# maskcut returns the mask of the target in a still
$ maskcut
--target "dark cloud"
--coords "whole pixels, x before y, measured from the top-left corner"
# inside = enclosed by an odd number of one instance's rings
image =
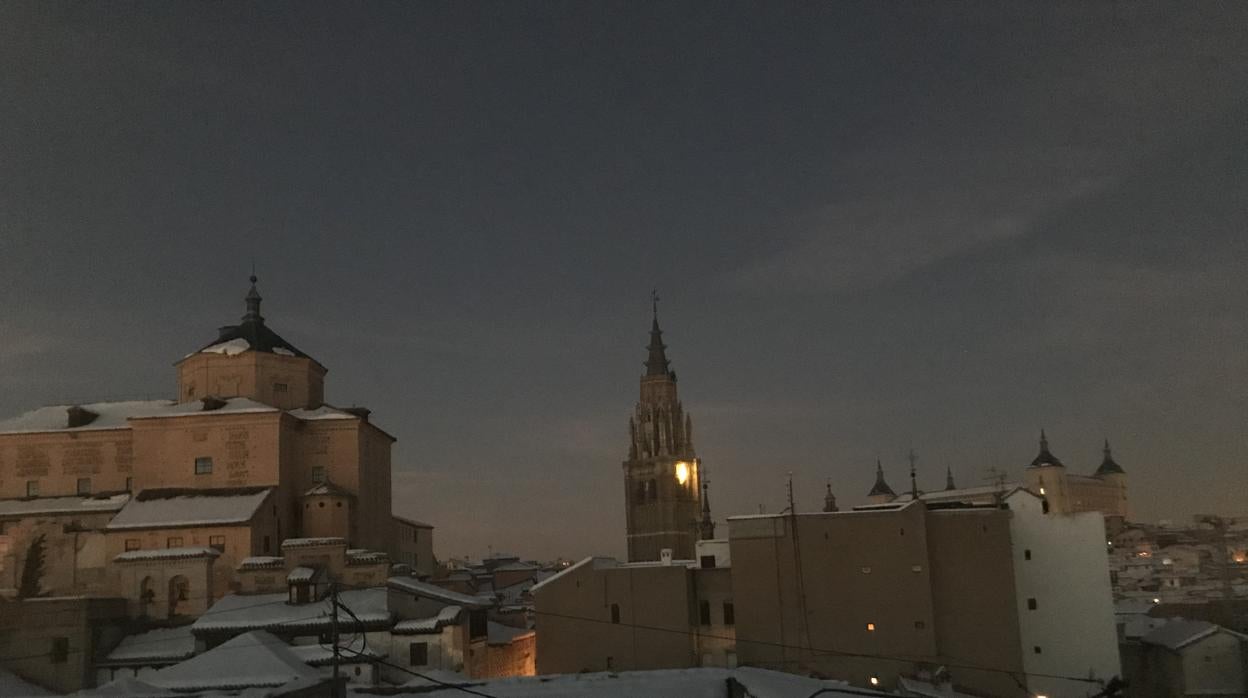
[[[172,393],[172,362],[238,315],[253,257],[273,325],[328,366],[331,401],[366,403],[396,436],[398,510],[438,524],[443,554],[483,554],[487,544],[535,555],[622,551],[620,462],[646,336],[648,289],[660,287],[670,350],[722,513],[779,508],[789,470],[812,508],[825,478],[848,504],[865,494],[878,455],[900,481],[902,454],[913,445],[933,483],[947,464],[967,483],[995,465],[1019,474],[1043,425],[1066,463],[1091,471],[1106,435],[1132,477],[1133,501],[1145,519],[1231,509],[1248,450],[1244,441],[1248,166],[1248,5],[1226,3],[972,4],[825,3],[774,5],[382,3],[147,4],[7,3],[0,10],[0,292],[8,302],[0,327],[0,413],[68,399]]]

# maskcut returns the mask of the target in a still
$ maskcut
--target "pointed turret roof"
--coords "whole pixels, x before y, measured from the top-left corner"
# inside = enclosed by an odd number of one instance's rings
[[[1106,439],[1104,444],[1103,453],[1103,459],[1100,465],[1096,471],[1094,476],[1102,476],[1110,474],[1125,474],[1124,469],[1114,461],[1108,440]]]
[[[951,491],[957,489],[954,480],[951,470],[951,468],[947,466],[946,480],[946,484],[945,491]]]
[[[825,512],[837,512],[838,510],[835,497],[832,491],[830,481],[826,485],[825,500],[823,510]]]
[[[671,375],[669,362],[665,354],[665,346],[662,341],[662,333],[657,318],[657,303],[659,299],[657,293],[652,292],[652,327],[650,331],[650,342],[648,346],[648,357],[645,363],[647,376],[666,376]]]
[[[1051,466],[1064,467],[1061,461],[1050,452],[1047,437],[1043,428],[1040,434],[1040,440],[1039,444],[1040,448],[1039,452],[1035,459],[1031,462],[1030,467],[1038,467]]]
[[[213,341],[203,346],[199,351],[216,351],[229,354],[250,350],[308,358],[308,356],[268,327],[261,313],[261,298],[256,285],[258,279],[253,273],[250,277],[251,286],[245,297],[246,311],[238,325],[229,325],[219,328],[219,336]]]
[[[885,481],[881,463],[877,458],[877,465],[876,480],[868,496],[885,496],[896,497],[895,493]]]

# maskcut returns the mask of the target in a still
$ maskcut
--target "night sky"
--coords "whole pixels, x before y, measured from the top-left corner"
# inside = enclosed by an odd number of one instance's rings
[[[780,510],[792,470],[800,509],[818,509],[828,480],[843,506],[863,503],[879,457],[895,490],[905,487],[905,452],[918,452],[921,486],[941,488],[948,465],[961,485],[982,484],[992,465],[1020,478],[1044,426],[1055,454],[1077,473],[1096,469],[1104,437],[1128,473],[1136,519],[1185,518],[1194,512],[1246,513],[1248,437],[1248,3],[867,3],[73,3],[0,3],[0,416],[48,404],[175,394],[173,363],[239,319],[253,259],[269,324],[326,366],[329,402],[370,406],[376,423],[395,435],[395,512],[435,523],[440,557],[505,550],[536,558],[624,553],[622,462],[648,336],[651,288],[709,479],[715,516]]]

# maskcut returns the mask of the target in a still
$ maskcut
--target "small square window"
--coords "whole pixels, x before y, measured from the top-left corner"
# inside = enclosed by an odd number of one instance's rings
[[[225,548],[225,535],[213,535],[209,537],[209,546],[220,552],[224,552]]]
[[[209,474],[213,473],[213,461],[211,457],[197,457],[194,463],[196,475]]]
[[[26,497],[35,497],[39,496],[39,484],[37,480],[32,480],[26,482]]]
[[[1032,558],[1032,553],[1030,549],[1025,549],[1024,554],[1024,559],[1027,560],[1031,560]]]
[[[311,479],[314,484],[321,484],[325,482],[326,478],[326,470],[325,466],[313,466],[311,470]]]
[[[1038,654],[1036,655],[1042,654],[1042,650],[1040,646],[1034,646],[1033,649],[1034,654]]]
[[[710,569],[715,567],[715,556],[711,555],[704,555],[700,557],[700,562],[701,568],[706,569]]]
[[[724,602],[723,607],[724,625],[731,626],[735,624],[735,608],[733,602]]]
[[[178,548],[183,546],[183,537],[167,537],[167,548]]]
[[[76,485],[77,495],[89,495],[91,492],[91,482],[90,478],[78,478]]]
[[[876,628],[875,624],[870,622],[869,621],[866,625],[866,630],[869,632],[874,632]]]
[[[920,630],[925,629],[926,625],[924,621],[919,620],[914,622],[914,626],[916,630]]]
[[[273,393],[287,393],[289,389],[288,384],[284,383],[273,383]]]
[[[141,541],[138,539],[126,539],[124,545],[126,552],[138,550],[141,548]]]
[[[1027,605],[1029,610],[1037,610],[1038,606],[1036,598],[1032,597],[1027,599]]]

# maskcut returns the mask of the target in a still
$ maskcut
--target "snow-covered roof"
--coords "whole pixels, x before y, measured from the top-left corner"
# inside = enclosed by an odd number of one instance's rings
[[[245,523],[251,520],[273,489],[266,487],[213,489],[150,489],[142,491],[128,502],[106,527],[109,530],[198,526],[214,526]]]
[[[203,557],[208,558],[214,558],[220,555],[220,552],[212,548],[204,547],[174,547],[176,548],[137,550],[124,552],[115,557],[113,561],[122,562],[186,559]]]
[[[289,410],[288,413],[296,418],[307,421],[359,419],[359,416],[328,405],[322,405],[313,409],[302,408]]]
[[[616,563],[614,558],[596,557],[587,557],[576,563],[542,580],[531,587],[529,591],[535,594],[547,585],[564,576],[569,574],[583,566],[591,563],[597,566],[599,561],[604,562]]]
[[[0,517],[16,517],[57,514],[78,515],[114,512],[121,509],[130,499],[129,493],[117,493],[109,495],[42,497],[0,500]]]
[[[271,569],[279,569],[284,568],[284,558],[271,556],[253,556],[242,559],[238,567],[239,571]]]
[[[487,630],[488,636],[487,643],[491,645],[505,645],[524,637],[532,635],[536,632],[533,629],[513,627],[492,621],[488,621],[487,626]]]
[[[192,656],[195,650],[195,639],[188,624],[180,627],[156,629],[126,636],[106,657],[108,663],[136,663],[178,661]]]
[[[348,566],[357,565],[382,564],[390,562],[390,558],[388,554],[382,551],[362,550],[348,550],[346,558],[346,563]]]
[[[232,356],[242,353],[251,349],[251,344],[244,338],[237,338],[211,345],[203,348],[197,353],[217,353]]]
[[[282,548],[307,547],[330,545],[346,545],[346,539],[341,537],[307,537],[303,538],[289,538],[284,540],[281,545]]]
[[[314,486],[303,493],[303,496],[325,496],[356,497],[353,493],[327,480]]]
[[[299,566],[291,570],[287,576],[287,583],[305,583],[312,582],[321,570],[309,567]]]
[[[245,398],[238,397],[224,400],[225,404],[216,409],[206,411],[204,402],[198,401],[179,403],[169,400],[126,401],[89,403],[80,405],[60,405],[41,407],[8,420],[0,421],[0,433],[73,432],[129,428],[128,420],[139,419],[189,416],[211,414],[232,414],[258,412],[277,412],[277,408]],[[76,407],[96,416],[90,421],[75,427],[68,427],[68,409]]]
[[[532,563],[522,562],[511,562],[494,568],[493,572],[514,571],[535,571],[540,569],[540,566]]]
[[[1173,651],[1177,651],[1193,643],[1222,631],[1244,638],[1244,636],[1207,621],[1175,619],[1144,635],[1141,639],[1143,643],[1161,646]]]
[[[387,583],[390,588],[405,591],[421,597],[474,609],[484,608],[493,604],[492,599],[458,593],[432,584],[421,582],[411,577],[390,577]]]
[[[253,631],[238,636],[211,650],[175,665],[149,675],[144,679],[155,686],[188,692],[212,690],[233,690],[257,687],[277,687],[295,680],[317,678],[320,674],[308,665],[282,640],[265,631]]]
[[[392,518],[403,523],[419,528],[433,529],[434,525],[416,520],[396,515],[392,515]]]
[[[178,698],[180,694],[170,689],[161,688],[131,676],[124,676],[93,689],[85,690],[73,695],[86,696],[115,696],[123,698]],[[0,695],[10,695],[1,692]]]
[[[214,632],[262,629],[279,629],[284,633],[297,634],[305,632],[316,632],[330,626],[331,603],[328,599],[297,605],[288,604],[288,593],[270,594],[227,594],[191,625],[192,631],[197,634]],[[371,627],[390,625],[392,616],[388,609],[386,589],[372,589],[346,590],[338,594],[341,604],[352,611],[355,617],[339,614],[339,624],[344,630],[358,628],[360,624]]]
[[[1004,496],[1019,487],[1019,483],[1009,483],[1002,486],[991,485],[924,492],[920,492],[919,499],[925,501],[941,502],[946,501],[956,501],[966,499],[987,499],[999,494]],[[913,496],[908,492],[900,495],[894,501],[898,503],[909,502]]]
[[[377,659],[384,659],[388,654],[376,651],[375,647],[367,644],[363,635],[356,634],[347,642],[340,644],[339,658],[341,662],[349,664],[354,663],[364,663]],[[310,666],[318,667],[332,665],[334,655],[331,646],[316,644],[296,645],[290,647],[293,653]]]
[[[845,682],[814,679],[793,674],[749,667],[734,669],[704,668],[590,673],[503,678],[485,681],[469,680],[454,676],[436,676],[439,680],[493,696],[512,698],[633,698],[637,696],[680,696],[684,698],[718,698],[723,695],[727,679],[735,678],[752,698],[787,698],[816,694],[832,698],[871,696],[887,697],[889,693],[854,687]],[[462,691],[451,687],[439,689],[426,680],[414,679],[403,686],[411,691],[395,695],[418,695],[433,698],[448,698],[465,695]]]
[[[428,618],[404,620],[395,624],[392,633],[397,634],[419,634],[436,632],[445,626],[457,622],[462,612],[462,607],[455,605],[449,605],[444,607],[435,615]]]

